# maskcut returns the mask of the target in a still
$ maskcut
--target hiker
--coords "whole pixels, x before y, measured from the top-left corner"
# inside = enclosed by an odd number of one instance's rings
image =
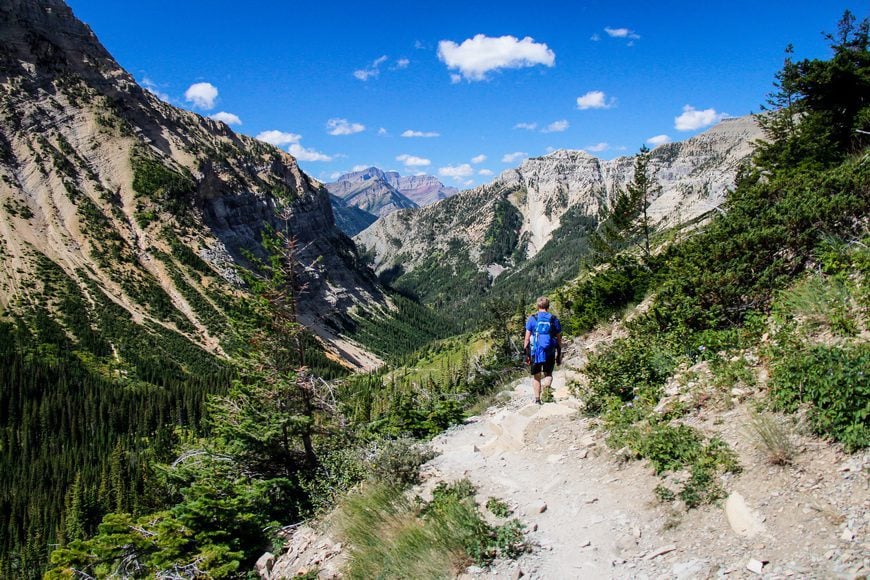
[[[562,356],[561,343],[561,326],[557,317],[549,312],[550,301],[546,296],[538,297],[536,304],[538,309],[537,313],[531,315],[526,322],[525,329],[524,349],[526,354],[526,361],[530,366],[535,403],[541,404],[541,395],[542,387],[549,389],[552,383],[552,375],[555,364],[561,365]]]

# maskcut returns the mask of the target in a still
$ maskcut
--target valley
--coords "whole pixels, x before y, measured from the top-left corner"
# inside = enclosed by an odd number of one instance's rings
[[[250,129],[233,113],[204,114],[221,98],[212,84],[198,80],[180,100],[124,68],[63,0],[9,0],[0,7],[0,447],[0,578],[167,577],[179,578],[304,577],[707,577],[752,574],[860,578],[870,570],[868,482],[870,326],[870,162],[870,57],[867,20],[845,13],[822,58],[787,57],[762,112],[737,117],[685,107],[675,126],[703,119],[684,141],[659,134],[636,154],[597,158],[606,145],[540,148],[543,154],[505,153],[497,176],[483,152],[437,168],[422,154],[391,154],[403,171],[381,163],[313,177],[308,164],[349,159],[354,138],[368,130],[383,146],[434,147],[440,131],[377,127],[334,116],[325,123],[336,153],[317,152],[300,134]],[[550,295],[569,344],[566,365],[556,372],[554,400],[531,406],[520,331],[537,295]],[[478,82],[505,89],[486,74],[553,64],[548,47],[507,36],[499,42],[533,52],[490,70],[469,69],[456,55],[489,39],[481,34],[461,45],[442,40],[436,53],[456,91]],[[350,75],[358,84],[415,69],[415,59],[383,56]],[[510,139],[557,138],[571,123],[517,123]],[[616,109],[617,101],[593,91],[576,99],[576,111]],[[751,534],[734,522],[734,501],[751,504]],[[641,40],[629,29],[608,38]]]

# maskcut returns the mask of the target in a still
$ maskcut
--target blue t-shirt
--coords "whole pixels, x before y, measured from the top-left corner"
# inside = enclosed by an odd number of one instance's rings
[[[530,357],[533,363],[542,363],[555,355],[556,338],[561,332],[561,326],[557,317],[549,312],[542,312],[540,311],[528,317],[525,327],[531,334],[530,347]],[[549,320],[550,326],[550,330],[548,334],[542,335],[538,330],[538,322],[543,322]]]

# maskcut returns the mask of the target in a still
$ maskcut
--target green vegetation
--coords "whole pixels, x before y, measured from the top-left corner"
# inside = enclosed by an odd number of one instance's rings
[[[775,332],[769,351],[772,393],[780,407],[794,411],[799,404],[811,404],[810,419],[816,431],[842,441],[849,450],[870,445],[866,426],[870,401],[870,382],[865,375],[868,351],[858,332],[867,326],[867,288],[866,225],[854,217],[868,214],[870,174],[863,131],[870,128],[870,106],[859,97],[870,83],[867,21],[857,26],[847,13],[833,42],[834,57],[828,61],[788,62],[779,79],[791,90],[788,108],[770,112],[760,119],[771,141],[761,145],[755,165],[742,173],[721,214],[716,216],[702,232],[648,259],[649,273],[638,276],[637,264],[630,260],[618,261],[562,293],[563,303],[572,305],[574,328],[583,329],[639,298],[641,289],[647,288],[656,295],[649,310],[626,325],[630,334],[589,360],[590,389],[586,394],[587,411],[595,415],[613,407],[613,400],[650,408],[659,400],[664,382],[678,366],[708,359],[721,377],[752,382],[745,369],[720,362],[717,353],[757,344],[773,304]],[[816,339],[826,329],[842,339],[833,343]],[[597,311],[585,305],[590,298],[605,305]],[[822,273],[800,275],[811,268]],[[803,120],[790,124],[798,113]],[[639,421],[636,407],[630,413]]]
[[[466,480],[448,484],[441,483],[434,489],[432,501],[413,504],[403,493],[401,488],[381,484],[350,495],[341,507],[340,526],[342,534],[352,547],[348,573],[350,578],[385,578],[389,577],[432,578],[450,577],[459,573],[471,563],[484,565],[496,557],[514,558],[526,551],[521,525],[516,519],[497,527],[487,525],[474,501],[474,487]]]

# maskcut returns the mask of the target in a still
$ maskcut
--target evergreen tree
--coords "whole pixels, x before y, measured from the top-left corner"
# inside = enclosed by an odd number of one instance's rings
[[[648,210],[650,204],[661,189],[652,174],[649,166],[650,158],[650,150],[643,145],[635,157],[634,175],[631,181],[624,190],[619,190],[610,206],[603,207],[598,229],[590,236],[590,245],[598,263],[610,261],[617,254],[633,246],[640,251],[646,262],[651,255],[650,239],[653,229]]]

